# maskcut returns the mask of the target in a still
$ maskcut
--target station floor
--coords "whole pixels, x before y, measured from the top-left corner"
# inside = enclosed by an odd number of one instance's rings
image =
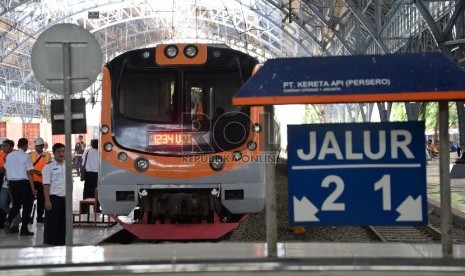
[[[310,272],[315,275],[465,275],[465,244],[453,244],[453,257],[444,258],[442,244],[393,244],[371,243],[278,243],[276,255],[269,255],[267,243],[218,243],[210,242],[113,245],[97,245],[100,241],[120,230],[122,226],[116,225],[109,227],[95,227],[83,226],[74,228],[74,247],[43,247],[43,224],[34,223],[31,228],[36,234],[30,237],[22,237],[15,234],[6,234],[0,230],[0,275],[23,275],[81,275],[85,274],[98,275],[119,274],[162,275],[167,274],[174,275],[192,273],[199,275],[235,275],[239,272],[245,275],[251,275],[257,273],[272,275],[306,275]],[[428,197],[439,201],[439,160],[428,161],[427,171]],[[465,214],[465,178],[451,180],[452,206]],[[76,177],[74,181],[73,201],[74,209],[78,209],[78,203],[82,196],[83,183]]]

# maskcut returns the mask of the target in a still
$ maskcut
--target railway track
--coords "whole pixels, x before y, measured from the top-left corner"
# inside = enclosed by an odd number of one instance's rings
[[[389,227],[379,226],[368,226],[368,230],[372,232],[380,241],[393,243],[391,242],[410,243],[435,243],[440,242],[441,238],[441,232],[436,228],[429,224],[424,227],[402,227],[398,226],[394,227],[388,226]]]

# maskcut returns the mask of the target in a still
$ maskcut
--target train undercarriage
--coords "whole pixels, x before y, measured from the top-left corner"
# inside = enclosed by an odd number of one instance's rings
[[[123,227],[142,240],[217,240],[238,227],[242,221],[249,216],[241,214],[233,214],[228,210],[222,206],[218,190],[204,189],[195,191],[189,190],[181,193],[179,190],[151,190],[145,189],[140,192],[139,208],[135,210],[134,214],[135,224],[123,224]]]

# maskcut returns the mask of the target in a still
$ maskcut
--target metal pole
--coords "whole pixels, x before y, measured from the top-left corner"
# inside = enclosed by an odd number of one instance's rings
[[[277,257],[277,221],[276,198],[275,173],[276,167],[272,164],[266,164],[266,218],[266,227],[267,249],[267,257]],[[270,138],[264,137],[263,141],[265,145],[265,154],[271,154],[273,145],[272,146],[270,140],[264,140]],[[272,114],[264,114],[264,122],[268,122],[274,119]],[[269,129],[270,133],[273,132]]]
[[[66,42],[63,45],[63,78],[64,110],[65,136],[65,157],[66,193],[66,246],[73,246],[73,218],[72,214],[73,192],[72,193],[73,186],[73,182],[71,166],[71,95],[71,72],[70,63],[71,65],[70,57],[71,59],[70,50],[70,43]]]
[[[269,180],[266,184],[266,225],[267,247],[267,257],[277,257],[277,223],[276,200],[275,177],[275,167],[271,164],[267,166],[267,174],[269,174]]]
[[[452,231],[451,208],[451,196],[450,173],[449,136],[449,118],[448,101],[439,101],[439,127],[440,159],[440,190],[441,212],[441,216],[442,248],[443,258],[453,258],[452,243]]]

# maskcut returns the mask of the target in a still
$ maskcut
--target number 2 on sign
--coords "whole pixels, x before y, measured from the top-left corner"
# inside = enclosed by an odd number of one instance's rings
[[[336,201],[341,194],[343,193],[344,189],[344,181],[338,176],[334,175],[330,175],[323,179],[321,186],[325,188],[328,188],[333,182],[336,186],[336,187],[333,192],[329,195],[323,203],[321,209],[325,211],[344,211],[345,209],[345,203],[336,203]]]
[[[330,184],[335,184],[336,186],[334,190],[325,200],[322,205],[321,210],[328,211],[345,211],[345,203],[337,203],[336,200],[340,197],[344,190],[344,181],[339,176],[333,175],[329,175],[322,180],[321,186],[325,188],[329,188]],[[387,211],[391,210],[391,179],[390,175],[386,174],[381,177],[381,179],[374,183],[374,191],[382,190],[382,194],[383,210]]]
[[[376,191],[382,189],[383,210],[387,211],[391,210],[391,194],[390,175],[385,174],[381,178],[381,179],[374,184],[374,190]]]

